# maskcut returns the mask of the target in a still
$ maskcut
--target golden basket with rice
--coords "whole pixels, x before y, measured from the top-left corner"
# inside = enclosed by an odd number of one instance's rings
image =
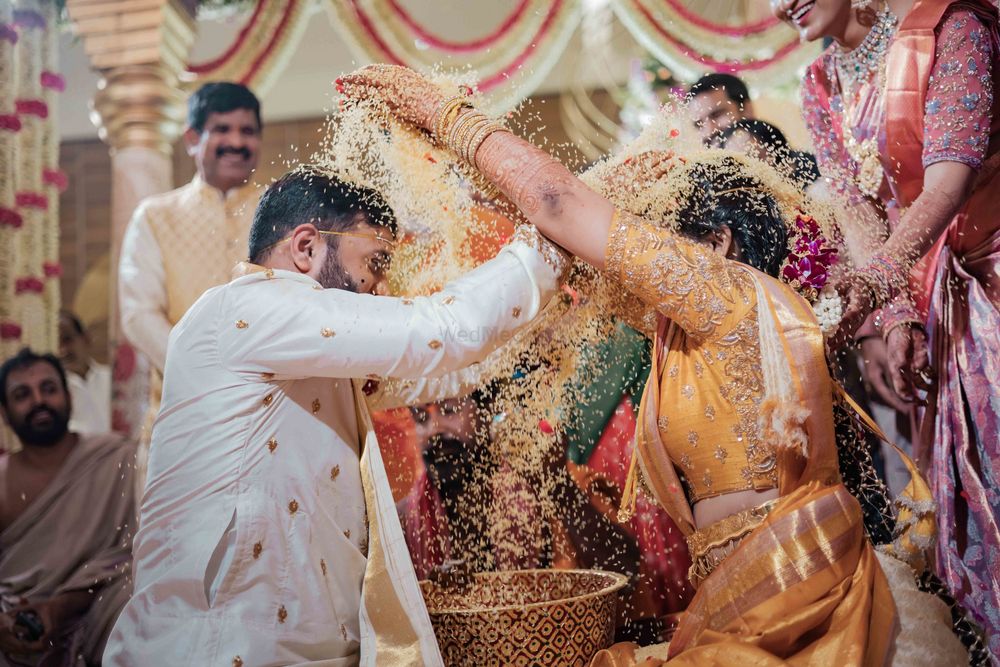
[[[612,645],[617,616],[618,592],[627,584],[627,578],[617,573],[588,570],[523,570],[475,574],[468,589],[443,587],[428,581],[420,583],[444,662],[448,667],[500,665],[507,666],[549,665],[586,666],[597,651]]]

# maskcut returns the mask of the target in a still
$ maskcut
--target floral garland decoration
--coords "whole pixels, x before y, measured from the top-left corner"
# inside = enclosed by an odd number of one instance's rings
[[[800,212],[790,230],[789,245],[791,249],[781,270],[781,278],[797,291],[812,304],[824,334],[830,333],[836,329],[842,315],[843,305],[839,296],[832,287],[828,288],[831,267],[839,261],[839,250],[823,234],[819,224],[810,216]]]

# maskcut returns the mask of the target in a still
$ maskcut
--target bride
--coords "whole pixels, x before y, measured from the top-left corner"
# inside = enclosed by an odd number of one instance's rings
[[[641,402],[636,450],[625,506],[640,487],[664,507],[687,538],[693,561],[690,577],[698,589],[662,659],[678,664],[797,664],[880,665],[900,656],[903,635],[923,635],[920,660],[949,665],[968,658],[944,622],[914,628],[903,600],[915,590],[911,571],[899,560],[877,552],[865,532],[863,508],[845,485],[839,470],[834,407],[838,394],[827,367],[823,335],[810,304],[779,276],[790,246],[816,265],[830,262],[831,250],[816,221],[783,205],[749,160],[716,152],[679,160],[664,152],[642,152],[589,187],[556,160],[471,107],[464,96],[449,98],[422,76],[402,67],[376,64],[338,80],[338,89],[350,99],[373,102],[432,134],[508,198],[543,234],[598,270],[658,314],[651,373]],[[931,526],[924,485],[915,477],[910,507],[925,513],[900,513],[911,530],[886,548],[902,557],[918,556],[929,536],[912,537]],[[635,665],[643,652],[633,645],[617,645],[595,657],[593,665]],[[786,274],[808,290],[810,278]]]

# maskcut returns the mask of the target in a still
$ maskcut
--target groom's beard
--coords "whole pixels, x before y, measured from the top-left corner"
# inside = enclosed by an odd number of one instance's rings
[[[324,265],[319,275],[318,280],[322,287],[328,289],[340,289],[356,293],[360,292],[358,285],[352,278],[343,268],[339,260],[339,248],[329,248]]]

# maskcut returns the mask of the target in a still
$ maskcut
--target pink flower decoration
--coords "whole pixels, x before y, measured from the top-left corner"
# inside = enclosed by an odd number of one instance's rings
[[[16,340],[21,338],[22,334],[22,327],[16,323],[7,321],[7,322],[0,323],[0,339],[7,340]]]
[[[0,207],[0,226],[8,226],[16,229],[21,227],[23,224],[23,217],[15,210],[4,207]]]
[[[802,214],[797,217],[792,232],[791,249],[781,273],[783,279],[798,289],[806,292],[808,297],[813,298],[825,287],[829,280],[828,268],[838,261],[838,250],[828,242],[817,222],[810,216]]]
[[[43,265],[43,272],[46,277],[52,278],[61,276],[63,271],[61,264],[57,262],[45,262]]]
[[[57,169],[43,169],[43,181],[45,184],[55,186],[60,192],[64,192],[68,186],[68,176],[64,171]]]
[[[15,280],[15,294],[36,293],[42,293],[44,290],[44,283],[40,278],[33,276],[26,276]]]
[[[15,132],[21,131],[22,123],[16,114],[0,114],[0,129]]]
[[[43,88],[64,92],[66,84],[64,77],[57,73],[45,70],[40,74],[40,82]]]
[[[20,115],[33,115],[45,120],[49,114],[48,106],[43,100],[31,99],[15,100],[15,106],[16,112]]]
[[[539,428],[541,432],[547,435],[554,433],[554,429],[548,421],[542,418],[539,422]]]
[[[42,210],[47,210],[48,206],[48,198],[43,194],[35,192],[18,192],[15,196],[15,201],[17,206],[23,208],[34,208]]]

